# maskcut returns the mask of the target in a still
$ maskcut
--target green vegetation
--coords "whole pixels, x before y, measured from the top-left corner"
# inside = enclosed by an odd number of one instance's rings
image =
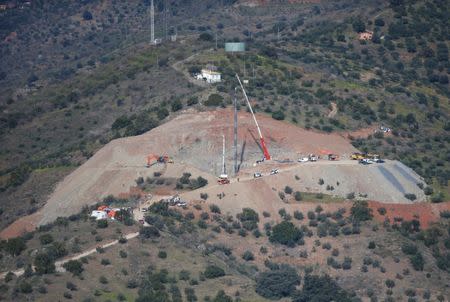
[[[278,243],[292,247],[296,245],[303,237],[302,231],[298,228],[291,222],[287,221],[283,221],[272,228],[272,232],[269,238],[271,242]]]
[[[301,280],[297,273],[295,269],[288,266],[282,266],[282,267],[272,270],[260,273],[257,278],[256,292],[260,295],[266,298],[273,299],[278,299],[284,297],[290,296],[294,292],[296,288],[300,283]]]

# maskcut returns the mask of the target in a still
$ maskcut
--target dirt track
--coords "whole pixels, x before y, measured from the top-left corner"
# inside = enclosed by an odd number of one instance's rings
[[[44,207],[31,217],[25,217],[14,223],[0,234],[3,238],[18,235],[25,229],[29,230],[40,224],[50,223],[59,216],[66,216],[77,213],[86,205],[93,204],[110,194],[118,195],[129,191],[139,176],[146,177],[161,169],[158,165],[151,168],[145,168],[146,157],[149,153],[170,155],[176,163],[168,165],[166,173],[167,177],[180,177],[183,172],[190,172],[194,177],[201,175],[209,180],[210,184],[216,181],[215,175],[220,174],[220,165],[222,134],[225,134],[227,143],[227,165],[231,175],[232,159],[232,111],[228,109],[202,112],[192,111],[184,112],[170,121],[142,135],[114,140],[109,143],[59,184]],[[316,163],[295,164],[292,169],[269,180],[265,178],[254,182],[263,182],[265,186],[254,186],[253,181],[249,185],[240,184],[229,186],[230,193],[245,191],[247,202],[256,198],[262,198],[268,202],[278,199],[277,192],[272,191],[272,187],[282,188],[286,185],[293,185],[295,190],[331,193],[342,197],[351,192],[368,194],[368,198],[381,201],[406,202],[403,196],[404,192],[417,194],[419,200],[423,199],[423,195],[411,179],[407,179],[394,167],[399,164],[394,162],[385,164],[386,170],[399,182],[394,187],[391,179],[387,179],[376,165],[360,166],[351,161],[328,162],[324,161]],[[254,167],[256,160],[263,158],[258,145],[257,133],[249,112],[239,112],[238,152],[242,155],[240,176],[250,175],[258,169],[269,169],[275,167],[283,169],[289,165],[276,163],[277,159],[295,159],[310,153],[325,155],[329,153],[339,154],[341,158],[347,158],[353,152],[357,151],[346,139],[338,134],[327,134],[304,130],[291,124],[275,120],[265,115],[257,115],[269,149],[275,161],[271,164]],[[326,184],[335,186],[334,192],[325,192]],[[419,177],[414,173],[407,171],[412,179],[419,181]],[[322,186],[318,185],[318,178],[323,178],[326,183]],[[295,183],[294,175],[298,174],[302,180]],[[230,204],[234,205],[241,203],[241,197]],[[209,190],[214,194],[216,189],[213,185]],[[260,194],[259,190],[267,190],[266,194]],[[198,197],[199,192],[193,192],[192,196]]]

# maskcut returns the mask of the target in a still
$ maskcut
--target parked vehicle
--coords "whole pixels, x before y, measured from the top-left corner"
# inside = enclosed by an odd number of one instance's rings
[[[304,158],[300,158],[299,157],[298,162],[308,162],[309,160],[309,158],[307,157],[302,157]]]
[[[260,172],[256,172],[255,174],[254,172],[254,178],[258,178],[262,177],[262,174]]]
[[[272,169],[270,173],[270,175],[274,175],[279,173],[278,169]]]

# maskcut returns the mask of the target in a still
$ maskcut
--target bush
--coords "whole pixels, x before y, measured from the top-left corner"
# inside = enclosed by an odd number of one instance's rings
[[[300,192],[298,191],[296,191],[294,195],[294,199],[297,201],[301,201],[302,200],[302,196]]]
[[[386,213],[386,209],[383,207],[378,208],[377,210],[379,214],[384,216]]]
[[[368,206],[368,205],[367,201],[355,201],[351,209],[351,216],[354,220],[359,221],[364,221],[371,220],[373,216],[371,212],[372,211]]]
[[[158,253],[158,257],[162,259],[166,259],[167,257],[167,252],[163,251],[159,251]]]
[[[254,256],[252,252],[248,250],[244,252],[242,256],[242,260],[243,259],[246,261],[252,261],[254,260]]]
[[[221,210],[220,210],[219,206],[215,205],[216,204],[211,204],[209,208],[210,208],[210,210],[212,213],[221,214]]]
[[[81,262],[77,260],[70,260],[64,264],[63,265],[63,266],[66,270],[70,272],[75,276],[79,276],[84,271],[83,266]]]
[[[241,221],[244,228],[250,231],[257,228],[257,224],[259,221],[259,216],[257,212],[250,208],[244,208],[242,212],[242,213],[237,214],[237,218]]]
[[[209,279],[219,278],[220,277],[225,276],[225,271],[221,268],[217,266],[214,265],[210,265],[206,267],[204,274],[205,277]]]
[[[349,257],[345,257],[343,262],[342,265],[342,269],[347,270],[351,269],[352,259]]]
[[[410,261],[413,267],[416,271],[423,271],[424,266],[424,262],[425,262],[423,257],[421,253],[419,252],[410,257]]]
[[[332,279],[328,275],[320,276],[306,274],[304,278],[304,285],[301,291],[296,292],[293,296],[292,299],[293,302],[325,301],[353,301],[350,294],[343,289]]]
[[[190,278],[190,272],[186,270],[181,270],[179,273],[179,280],[181,280],[188,281]]]
[[[50,234],[45,234],[41,236],[40,235],[39,239],[41,243],[41,244],[46,245],[52,243],[54,240],[52,235]]]
[[[417,253],[418,251],[417,246],[413,244],[409,243],[404,243],[401,248],[404,253],[408,255],[413,255]]]
[[[222,290],[220,290],[212,301],[213,302],[233,302],[233,300],[230,296],[226,295],[224,291]],[[205,300],[206,302],[206,299]]]
[[[294,292],[296,288],[300,283],[300,278],[297,273],[295,269],[287,266],[283,266],[280,268],[260,273],[257,277],[256,282],[256,292],[260,295],[265,298],[272,299],[279,299],[283,297],[288,297]]]
[[[144,226],[143,228],[142,226],[139,232],[141,237],[147,239],[160,237],[160,235],[159,231],[156,227],[152,226]]]
[[[66,283],[66,288],[72,291],[76,291],[77,290],[77,286],[73,283],[69,281]]]
[[[107,228],[108,226],[108,221],[105,219],[100,219],[102,220],[98,220],[97,223],[97,227],[100,228]]]
[[[99,282],[102,284],[107,284],[108,283],[108,279],[104,276],[103,275],[99,277]]]
[[[389,288],[390,288],[390,289],[395,287],[395,281],[390,279],[388,279],[385,281],[385,285]]]
[[[299,220],[303,220],[304,218],[303,213],[297,210],[295,210],[293,215],[295,219]]]
[[[27,294],[32,292],[33,290],[32,286],[31,285],[31,284],[26,281],[22,281],[19,285],[19,289],[21,293],[23,293]]]
[[[293,190],[291,187],[287,186],[285,186],[284,191],[286,194],[292,194]]]
[[[285,115],[283,111],[279,110],[272,113],[272,118],[276,120],[283,120],[285,119]]]
[[[37,254],[34,261],[35,269],[36,273],[41,275],[44,274],[49,274],[55,272],[55,268],[54,259],[53,259],[46,253],[40,253],[38,254]]]
[[[101,260],[101,264],[105,266],[112,264],[110,263],[112,262],[108,259],[104,258]]]
[[[271,242],[274,242],[286,245],[291,247],[295,246],[298,242],[303,237],[303,233],[292,223],[288,221],[284,221],[272,227],[272,233],[269,238]]]
[[[413,201],[417,199],[416,195],[411,193],[407,193],[403,195],[405,196],[404,197],[408,199],[409,200]]]
[[[369,249],[373,249],[377,246],[376,245],[374,241],[370,241],[368,247]]]
[[[127,252],[122,250],[119,252],[120,257],[123,258],[127,258]]]
[[[8,253],[13,256],[17,256],[21,254],[22,251],[26,249],[26,244],[24,239],[20,237],[16,237],[18,238],[12,238],[7,240],[4,244],[3,249]]]
[[[215,107],[219,106],[223,104],[223,98],[221,95],[217,94],[211,94],[208,98],[204,103],[204,105],[209,106]]]

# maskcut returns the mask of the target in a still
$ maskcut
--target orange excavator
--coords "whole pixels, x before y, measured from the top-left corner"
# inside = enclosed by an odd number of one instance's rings
[[[146,165],[148,168],[152,166],[157,163],[162,163],[166,164],[167,163],[173,163],[173,161],[169,156],[165,155],[161,155],[149,154],[147,157],[147,165]]]

